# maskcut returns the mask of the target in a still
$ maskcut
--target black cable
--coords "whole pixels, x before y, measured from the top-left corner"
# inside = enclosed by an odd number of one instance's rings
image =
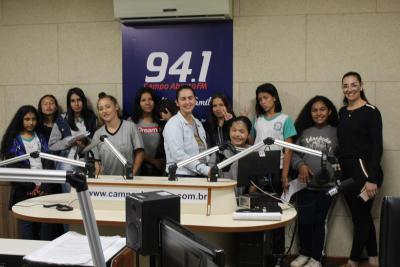
[[[43,207],[46,208],[51,208],[55,207],[58,211],[72,211],[73,209],[74,208],[68,205],[58,203],[56,204],[44,204]]]

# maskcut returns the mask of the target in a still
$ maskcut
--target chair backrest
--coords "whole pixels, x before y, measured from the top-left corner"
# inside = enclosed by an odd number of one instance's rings
[[[398,246],[400,243],[400,227],[399,229],[400,221],[400,197],[385,196],[383,200],[381,211],[380,224],[380,251],[379,262],[380,267],[395,267],[399,266],[400,262],[400,255]]]

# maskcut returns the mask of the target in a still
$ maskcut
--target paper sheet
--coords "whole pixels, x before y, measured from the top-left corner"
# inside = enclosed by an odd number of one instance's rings
[[[306,186],[306,184],[305,183],[301,183],[298,178],[295,179],[289,182],[289,187],[288,191],[283,193],[281,197],[281,199],[285,201],[285,202],[289,202],[292,196],[297,192],[305,188]]]
[[[72,265],[93,266],[90,250],[87,237],[78,233],[70,231],[61,236],[30,254],[25,256],[24,259],[31,262],[38,262],[52,264]],[[100,237],[100,240],[106,262],[111,258],[126,245],[126,239],[119,236],[113,236],[111,237]]]

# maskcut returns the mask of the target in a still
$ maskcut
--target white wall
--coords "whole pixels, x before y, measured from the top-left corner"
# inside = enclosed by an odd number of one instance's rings
[[[383,163],[385,174],[385,182],[374,208],[375,221],[378,225],[381,198],[383,194],[399,195],[400,179],[396,177],[400,172],[396,166],[400,165],[400,143],[396,142],[400,127],[397,121],[400,116],[400,110],[397,105],[400,101],[400,0],[234,0],[234,108],[237,113],[246,105],[254,112],[255,87],[264,82],[273,82],[279,90],[285,112],[295,118],[301,108],[308,99],[317,94],[328,96],[339,108],[342,98],[340,84],[341,75],[350,70],[356,70],[363,76],[368,99],[382,111],[384,125],[384,152]],[[65,97],[68,87],[77,86],[83,88],[94,104],[99,91],[104,91],[116,96],[121,102],[122,95],[121,32],[119,23],[113,19],[112,0],[0,0],[0,124],[1,134],[18,107],[23,104],[36,104],[41,95],[51,93],[57,96],[61,104],[65,107]],[[328,256],[347,256],[350,250],[351,220],[341,198],[333,210],[329,226],[327,252]]]

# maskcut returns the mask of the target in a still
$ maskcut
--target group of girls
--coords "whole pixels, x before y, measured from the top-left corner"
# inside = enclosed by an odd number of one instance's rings
[[[248,118],[242,116],[236,117],[224,96],[219,94],[212,97],[210,115],[205,127],[192,115],[196,102],[195,90],[185,85],[176,91],[176,103],[180,111],[168,121],[163,132],[166,157],[167,173],[169,165],[184,160],[200,153],[210,146],[218,145],[228,140],[234,145],[237,153],[252,144],[252,139],[256,143],[268,137],[290,142],[309,148],[328,152],[328,156],[336,156],[340,163],[343,180],[353,178],[355,182],[343,194],[351,213],[354,229],[352,247],[350,256],[344,267],[357,267],[363,248],[367,249],[369,266],[378,266],[376,234],[371,212],[374,197],[382,183],[383,175],[380,163],[382,152],[382,120],[379,110],[368,102],[364,91],[361,76],[355,72],[348,72],[342,78],[342,89],[344,97],[344,105],[338,113],[333,103],[325,96],[314,96],[302,109],[294,123],[288,115],[283,113],[277,89],[270,83],[260,85],[256,90],[256,116],[252,126]],[[300,250],[298,257],[290,263],[292,267],[304,266],[309,267],[321,267],[325,241],[325,228],[327,216],[332,200],[324,191],[307,188],[297,194]],[[271,181],[274,193],[280,194],[289,187],[289,168],[297,172],[297,178],[303,183],[308,183],[313,175],[319,172],[321,167],[319,158],[300,153],[292,153],[289,149],[271,146],[268,149],[282,150],[281,175]],[[209,162],[205,159],[199,159],[177,170],[178,176],[203,177],[210,175],[210,166],[214,161]],[[273,251],[276,255],[282,255],[284,251],[284,229],[278,229],[273,235],[274,244]],[[233,164],[229,172],[223,173],[226,177],[236,179],[237,173],[237,165]],[[366,201],[360,201],[358,196],[362,191],[367,197]],[[276,265],[281,264],[278,256]],[[329,173],[334,171],[328,167]]]
[[[94,139],[98,140],[100,136],[106,135],[113,144],[132,164],[132,172],[134,176],[140,173],[150,175],[159,175],[163,173],[165,164],[165,157],[158,150],[162,147],[161,128],[178,110],[172,101],[161,100],[156,110],[154,93],[150,90],[145,88],[138,92],[133,120],[122,120],[120,107],[115,97],[100,92],[97,103],[98,119],[95,113],[90,107],[87,99],[82,89],[76,87],[71,89],[67,92],[66,103],[67,111],[61,114],[57,99],[52,95],[45,95],[39,100],[38,109],[30,105],[26,105],[19,108],[10,123],[2,138],[0,152],[1,160],[7,159],[37,151],[54,154],[72,159],[79,159],[83,157],[83,149]],[[69,191],[70,187],[66,183],[62,186],[53,184],[27,183],[12,183],[9,205],[10,210],[14,204],[32,197]],[[91,152],[95,160],[96,174],[120,175],[125,173],[123,166],[103,143],[99,143]],[[23,239],[36,239],[51,240],[60,235],[66,230],[65,226],[35,223],[21,220],[19,222]],[[40,169],[76,170],[78,167],[60,162],[56,163],[38,158],[29,158],[31,159],[16,163],[9,167]],[[155,116],[156,111],[160,116]]]
[[[69,89],[67,96],[67,112],[60,115],[57,100],[49,94],[40,99],[37,112],[33,106],[23,106],[17,112],[5,133],[1,145],[2,160],[38,150],[76,159],[82,157],[81,152],[91,141],[106,135],[114,145],[132,164],[132,175],[167,175],[169,166],[198,154],[210,147],[229,141],[236,149],[223,156],[228,157],[268,137],[298,144],[309,148],[326,151],[338,157],[344,179],[351,177],[356,181],[344,194],[351,213],[354,226],[353,243],[350,257],[345,266],[354,267],[358,265],[363,248],[367,249],[370,265],[377,266],[377,254],[376,235],[371,213],[373,200],[382,182],[383,176],[380,164],[382,152],[382,121],[378,109],[367,101],[360,74],[350,71],[343,76],[342,83],[345,104],[338,113],[332,102],[324,96],[314,96],[302,109],[295,122],[283,111],[277,88],[271,83],[261,84],[256,90],[256,116],[252,122],[244,115],[236,117],[226,97],[218,92],[212,97],[209,117],[204,126],[193,114],[196,103],[195,90],[188,86],[182,86],[176,92],[175,102],[165,99],[158,102],[152,90],[148,88],[140,89],[136,96],[133,114],[129,119],[122,119],[120,107],[115,97],[100,92],[97,103],[98,119],[89,107],[84,92],[78,88]],[[321,266],[325,237],[325,223],[332,200],[323,192],[305,189],[297,193],[300,248],[299,255],[290,266]],[[279,195],[289,187],[289,168],[294,169],[300,182],[307,183],[312,175],[319,171],[320,165],[317,158],[272,145],[268,149],[281,151],[281,175],[271,181],[273,192]],[[92,151],[96,164],[96,174],[119,175],[125,173],[123,167],[105,144],[100,142]],[[28,183],[13,184],[10,204],[38,195],[60,192],[60,188],[50,190],[43,185]],[[211,160],[207,157],[193,162],[175,171],[178,176],[205,177],[210,176],[210,167],[223,158]],[[284,229],[278,229],[274,238],[274,253],[281,256],[284,252]],[[23,238],[37,238],[33,223],[21,222]],[[18,165],[24,168],[46,168],[45,163],[37,159],[29,159]],[[237,179],[237,162],[223,175],[228,178]],[[356,197],[364,190],[369,199],[364,204]],[[56,169],[72,169],[76,167],[57,163]]]

